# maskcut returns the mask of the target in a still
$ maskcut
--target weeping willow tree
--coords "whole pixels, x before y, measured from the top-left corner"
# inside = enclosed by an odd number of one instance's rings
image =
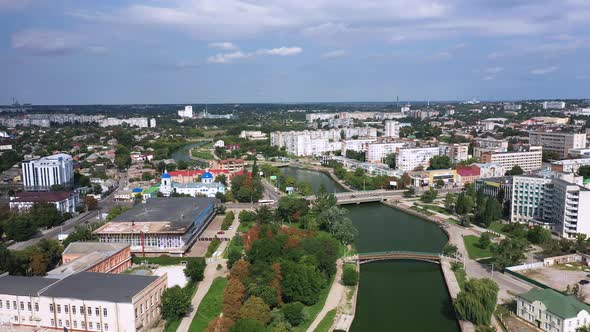
[[[497,298],[499,289],[497,284],[493,280],[485,278],[487,279],[471,279],[466,282],[463,290],[458,295],[454,302],[454,306],[457,313],[461,318],[461,319],[470,321],[477,325],[489,325],[497,302]]]

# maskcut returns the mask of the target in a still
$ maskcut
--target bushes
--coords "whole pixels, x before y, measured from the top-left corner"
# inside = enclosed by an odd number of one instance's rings
[[[224,230],[228,230],[229,228],[232,224],[235,218],[235,215],[233,211],[230,211],[225,214],[224,220],[221,226],[221,229]]]
[[[358,273],[355,266],[350,264],[346,264],[344,267],[342,279],[343,283],[347,286],[353,286],[357,285],[358,281]]]
[[[461,291],[454,302],[454,306],[458,315],[462,319],[470,321],[477,325],[490,325],[491,317],[496,307],[497,297],[499,289],[497,284],[492,279],[470,279],[465,284],[464,290]]]
[[[220,241],[216,236],[211,242],[208,247],[205,257],[212,257],[213,253],[217,250],[221,243],[221,239]]]
[[[163,294],[162,299],[161,307],[162,315],[167,321],[177,320],[185,316],[189,309],[191,304],[191,294],[187,290],[183,289],[178,286],[174,286],[174,287],[166,289]]]
[[[197,258],[197,259],[189,261],[184,270],[185,275],[193,281],[193,282],[202,281],[204,277],[204,272],[206,265],[204,258],[200,257]]]
[[[304,305],[299,302],[294,302],[283,305],[282,311],[286,320],[293,326],[297,326],[302,323],[304,319],[304,315],[303,311]]]

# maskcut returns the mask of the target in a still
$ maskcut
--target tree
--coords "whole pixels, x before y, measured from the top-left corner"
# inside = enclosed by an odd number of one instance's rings
[[[330,233],[345,246],[353,242],[356,237],[357,237],[359,233],[357,228],[353,224],[350,218],[346,217],[345,218],[337,219],[333,221],[329,228]]]
[[[585,301],[585,297],[581,288],[578,283],[574,283],[572,286],[568,285],[564,291],[564,294],[568,295],[572,295],[576,297],[580,302],[584,302]]]
[[[50,203],[35,203],[29,211],[29,213],[24,215],[29,217],[37,227],[50,228],[59,225],[63,223],[63,215],[59,212],[54,204]]]
[[[420,199],[422,202],[429,203],[433,202],[437,197],[438,193],[438,191],[433,189],[430,189],[426,191],[421,195]]]
[[[504,269],[505,267],[517,265],[521,263],[525,258],[525,250],[527,246],[527,241],[519,238],[513,239],[509,238],[505,238],[496,246],[492,250],[494,260],[496,265],[498,269]]]
[[[191,295],[186,290],[179,287],[180,286],[175,286],[165,290],[162,296],[161,309],[162,316],[168,321],[177,320],[181,318],[187,314],[191,304]]]
[[[479,237],[477,245],[480,248],[485,249],[489,247],[491,243],[491,237],[490,233],[486,232]]]
[[[439,189],[444,187],[445,183],[442,179],[437,179],[435,183],[435,187]]]
[[[524,170],[518,165],[514,165],[510,170],[506,172],[506,175],[510,176],[511,175],[520,175],[524,174]]]
[[[216,176],[215,181],[224,185],[225,186],[227,186],[227,176],[224,174],[220,174]]]
[[[258,332],[263,331],[265,330],[265,326],[261,322],[257,320],[245,319],[240,319],[234,324],[230,330],[230,332]]]
[[[491,317],[496,307],[497,297],[499,289],[497,284],[492,279],[478,279],[472,278],[465,282],[464,289],[458,294],[456,299],[453,304],[458,315],[462,319],[470,321],[477,325],[490,325]]]
[[[590,165],[583,165],[585,166],[580,166],[577,171],[577,174],[585,179],[586,179],[590,178]]]
[[[294,221],[298,221],[302,215],[307,214],[309,208],[307,200],[305,198],[297,197],[289,195],[290,196],[284,196],[279,199],[277,211],[277,215],[284,221],[290,223]]]
[[[303,303],[306,305],[312,305],[318,302],[320,290],[324,287],[325,281],[319,271],[314,266],[305,264],[286,261],[281,265],[281,270],[283,277],[281,281],[283,301],[290,302],[298,301]]]
[[[261,298],[254,296],[250,296],[248,299],[239,310],[240,319],[249,319],[256,320],[260,321],[264,326],[269,322],[271,318],[270,309],[268,305]]]
[[[355,286],[358,282],[358,272],[357,272],[355,267],[351,265],[345,265],[343,270],[342,281],[344,285],[349,286]]]
[[[248,210],[241,210],[239,214],[239,221],[245,223],[254,222],[256,219],[256,212]]]
[[[533,244],[538,244],[538,245],[546,243],[550,241],[551,239],[551,232],[548,230],[543,228],[543,227],[537,225],[527,231],[527,240]]]
[[[224,290],[222,300],[222,310],[225,316],[235,321],[240,317],[240,307],[241,307],[245,292],[245,289],[241,281],[236,278],[230,278],[226,287]]]
[[[448,156],[444,155],[439,155],[441,156],[434,156],[430,159],[428,170],[446,169],[450,169],[452,166],[452,162],[450,158]]]
[[[230,278],[236,278],[241,281],[244,282],[249,275],[250,262],[249,264],[249,262],[242,259],[241,259],[234,263],[230,272]]]
[[[387,164],[390,168],[395,169],[396,167],[396,154],[394,153],[390,153],[384,158],[383,163]]]
[[[304,306],[301,302],[294,302],[283,305],[281,309],[283,313],[285,320],[293,326],[297,326],[301,324],[304,320],[304,316],[303,312]]]
[[[139,194],[135,195],[133,200],[133,204],[135,205],[140,204],[143,200],[143,196],[140,192]]]
[[[28,216],[24,215],[14,215],[4,222],[4,231],[7,238],[18,242],[27,240],[31,238],[37,231],[36,227]]]
[[[454,202],[454,195],[451,193],[447,193],[445,196],[444,203],[445,209],[450,212],[453,212]]]
[[[86,196],[84,200],[87,210],[92,211],[97,209],[98,207],[98,201],[92,196]]]
[[[416,191],[414,187],[409,187],[405,192],[404,190],[403,196],[409,198],[409,197],[413,197],[416,193]]]
[[[206,263],[204,257],[197,257],[197,258],[190,260],[187,264],[184,270],[184,274],[194,282],[202,281],[204,277],[204,271],[206,267]]]
[[[272,308],[277,307],[278,303],[278,298],[276,289],[270,286],[256,282],[254,282],[249,285],[247,289],[247,293],[251,296],[255,296],[260,298],[267,304]]]
[[[442,255],[450,257],[456,257],[459,251],[457,246],[451,243],[446,243],[442,250]]]
[[[210,321],[206,329],[205,328],[205,332],[229,332],[234,324],[235,324],[234,321],[224,316],[220,316]]]
[[[548,162],[552,160],[557,160],[561,159],[559,153],[554,151],[549,151],[543,150],[542,155],[542,161],[544,162]]]

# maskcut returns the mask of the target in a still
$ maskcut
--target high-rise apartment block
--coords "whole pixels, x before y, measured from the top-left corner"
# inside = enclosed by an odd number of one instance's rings
[[[406,171],[410,171],[420,167],[428,168],[429,164],[431,158],[440,154],[440,150],[439,147],[422,147],[418,148],[405,148],[399,149],[396,158],[396,168]]]
[[[537,145],[542,146],[544,151],[553,152],[557,153],[561,159],[568,157],[569,149],[586,148],[586,134],[579,134],[559,132],[529,132],[529,143],[532,145]]]
[[[179,117],[184,118],[192,118],[193,116],[193,111],[192,106],[185,106],[184,110],[178,110],[177,112]]]
[[[452,163],[458,163],[465,160],[469,159],[469,155],[468,153],[469,147],[469,143],[450,143],[452,144],[444,143],[439,144],[440,154],[443,155],[447,155],[451,159]]]
[[[307,130],[303,131],[272,132],[270,137],[271,145],[276,146],[280,148],[284,147],[288,153],[299,156],[321,155],[327,152],[333,152],[342,148],[341,140],[348,139],[355,137],[377,137],[377,132],[376,128],[366,127],[355,127],[349,128],[309,131]]]
[[[566,103],[562,101],[546,101],[542,103],[543,108],[546,109],[563,109],[566,107]]]
[[[399,123],[398,121],[390,120],[386,120],[385,123],[385,128],[384,137],[393,138],[399,138],[400,132],[400,128]]]
[[[73,165],[73,160],[71,156],[66,154],[57,154],[34,160],[26,161],[22,162],[22,168],[24,189],[27,191],[50,191],[52,185],[60,185],[67,189],[73,185],[74,178]]]
[[[398,152],[396,151],[407,144],[404,142],[391,142],[389,143],[374,143],[368,144],[366,151],[366,161],[372,163],[382,163],[383,161],[389,154]]]
[[[484,163],[493,163],[498,164],[508,171],[517,165],[527,172],[541,168],[542,164],[542,147],[538,146],[528,146],[519,151],[498,153],[487,151],[482,153],[481,156],[480,161]]]

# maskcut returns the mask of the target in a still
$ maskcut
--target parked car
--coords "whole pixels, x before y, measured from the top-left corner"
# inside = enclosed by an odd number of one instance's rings
[[[579,284],[584,285],[589,284],[590,282],[590,281],[586,280],[581,280],[580,279]]]
[[[225,232],[223,231],[218,231],[217,234],[225,234]]]

